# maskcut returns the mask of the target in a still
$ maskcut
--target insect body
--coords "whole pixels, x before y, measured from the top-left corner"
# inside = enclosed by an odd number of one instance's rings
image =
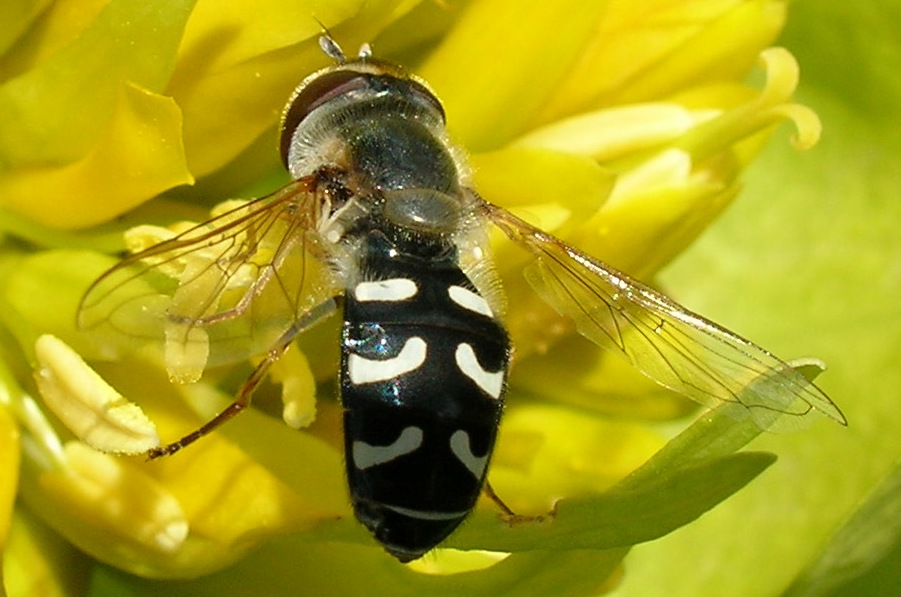
[[[340,189],[345,205],[330,205],[331,214],[320,224],[320,234],[335,245],[345,286],[341,373],[347,472],[355,513],[390,553],[405,561],[417,558],[447,536],[472,509],[481,489],[500,418],[509,352],[507,336],[482,293],[461,268],[460,254],[478,232],[473,199],[460,185],[460,173],[443,133],[443,113],[433,95],[423,86],[378,63],[365,61],[323,74],[298,90],[287,113],[285,133],[290,135],[285,162],[296,177],[312,171],[327,171],[327,187]]]
[[[482,485],[500,419],[509,351],[507,335],[486,303],[457,264],[453,251],[442,257],[399,250],[377,233],[366,239],[365,260],[376,279],[360,281],[345,297],[341,376],[347,473],[356,515],[389,551],[403,561],[417,558],[449,534],[473,508]]]
[[[658,293],[480,198],[467,184],[462,158],[446,138],[442,106],[426,85],[392,65],[372,59],[367,50],[349,62],[327,37],[322,47],[339,63],[305,79],[290,101],[283,120],[282,159],[296,181],[272,195],[251,202],[125,260],[98,280],[82,300],[80,324],[164,343],[169,371],[185,381],[197,378],[205,366],[238,360],[255,353],[266,355],[229,408],[194,433],[150,453],[151,457],[174,453],[242,410],[268,368],[301,332],[330,314],[338,301],[343,302],[340,385],[344,416],[347,475],[355,513],[387,550],[403,562],[418,558],[452,532],[472,509],[483,486],[502,411],[511,347],[500,318],[503,306],[484,242],[484,225],[493,223],[534,256],[526,274],[534,287],[557,311],[574,319],[580,332],[596,343],[621,354],[652,378],[708,406],[734,401],[766,428],[781,414],[796,419],[815,409],[840,422],[845,419],[826,396],[783,362],[749,342],[688,311]],[[747,385],[759,376],[770,376],[772,383]]]

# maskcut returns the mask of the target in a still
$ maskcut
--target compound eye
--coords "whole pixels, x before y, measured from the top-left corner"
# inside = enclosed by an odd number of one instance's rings
[[[367,88],[369,84],[367,76],[358,72],[347,70],[338,70],[323,74],[310,81],[295,93],[284,113],[281,126],[280,152],[283,164],[288,168],[288,156],[295,130],[302,121],[316,108],[335,98],[351,91]]]
[[[447,120],[443,105],[433,92],[424,85],[412,79],[406,81],[410,94],[418,99],[419,102],[427,104],[438,114],[443,122]]]

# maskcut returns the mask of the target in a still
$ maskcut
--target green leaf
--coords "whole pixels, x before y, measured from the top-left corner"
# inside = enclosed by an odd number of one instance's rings
[[[446,576],[425,575],[401,566],[389,554],[366,547],[305,543],[300,535],[271,542],[230,570],[194,581],[176,581],[165,584],[166,595],[177,597],[284,595],[340,595],[344,597],[398,597],[480,595],[531,597],[579,597],[602,592],[607,578],[618,565],[623,550],[608,552],[586,551],[556,552],[539,552],[512,556],[489,569]],[[94,578],[91,594],[96,596],[139,597],[159,595],[160,584],[132,577],[110,568],[99,568]]]
[[[599,496],[567,499],[559,502],[553,515],[540,520],[507,525],[499,521],[496,513],[479,510],[470,522],[448,540],[448,547],[502,551],[605,549],[629,546],[658,538],[690,522],[739,490],[776,460],[772,454],[748,452],[710,460],[703,464],[678,470],[662,479],[653,479],[634,489],[614,489]]]
[[[887,552],[901,543],[901,466],[897,466],[843,527],[837,531],[817,561],[800,576],[796,580],[785,595],[789,597],[807,597],[830,594],[833,590],[867,572],[884,557]],[[846,594],[861,594],[861,592],[844,587]],[[898,578],[897,569],[893,577]]]

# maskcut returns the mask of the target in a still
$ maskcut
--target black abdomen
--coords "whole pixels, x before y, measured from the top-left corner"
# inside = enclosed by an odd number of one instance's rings
[[[417,558],[451,533],[472,509],[481,490],[501,415],[509,353],[508,336],[481,296],[452,259],[438,260],[416,258],[379,250],[371,252],[364,271],[379,273],[377,278],[363,280],[346,290],[341,373],[348,479],[356,515],[388,550],[403,561]]]

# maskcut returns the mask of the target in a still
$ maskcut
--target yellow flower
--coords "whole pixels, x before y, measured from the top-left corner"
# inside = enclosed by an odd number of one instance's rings
[[[176,456],[155,462],[97,452],[87,445],[140,452],[161,437],[167,442],[190,432],[224,408],[251,366],[206,371],[201,382],[172,387],[154,354],[130,355],[73,327],[78,300],[91,281],[116,260],[103,254],[119,246],[119,231],[131,224],[169,225],[175,220],[204,218],[204,208],[251,185],[273,186],[267,177],[279,167],[273,132],[285,99],[302,77],[328,62],[316,45],[322,22],[345,48],[372,41],[378,55],[403,62],[430,83],[445,104],[451,135],[470,152],[475,186],[485,198],[645,280],[682,250],[738,194],[741,173],[779,121],[794,120],[800,146],[813,145],[820,131],[815,115],[790,101],[798,72],[787,51],[767,48],[784,23],[785,2],[759,1],[517,3],[510,0],[475,0],[461,5],[382,0],[322,3],[293,1],[136,3],[71,0],[6,19],[0,66],[0,222],[9,234],[37,243],[39,249],[8,240],[0,247],[5,398],[0,403],[0,442],[7,476],[0,479],[0,539],[12,516],[25,536],[34,532],[33,515],[96,560],[153,579],[195,577],[230,566],[258,547],[283,553],[236,573],[230,582],[267,584],[279,592],[283,561],[303,561],[306,589],[360,586],[381,595],[397,582],[427,590],[461,585],[396,566],[353,521],[344,487],[338,404],[327,398],[314,405],[317,381],[325,398],[334,379],[335,327],[308,332],[271,375],[284,394],[283,418],[305,431],[294,432],[272,415],[272,388],[262,387],[254,408]],[[509,295],[516,297],[507,317],[517,357],[491,480],[503,498],[521,514],[545,514],[560,501],[557,520],[506,531],[488,503],[448,544],[459,549],[491,549],[470,592],[515,590],[522,571],[538,569],[542,580],[603,588],[631,544],[677,528],[736,490],[770,463],[766,458],[730,454],[756,433],[750,430],[707,461],[697,452],[710,435],[739,424],[716,417],[695,426],[628,482],[602,493],[649,459],[665,441],[649,425],[610,420],[605,414],[626,415],[634,420],[664,420],[686,414],[686,403],[584,344],[566,321],[532,295],[520,274],[526,257],[497,237],[495,257]],[[450,551],[418,565],[420,571],[447,572],[477,565]],[[166,355],[185,364],[182,377],[193,381],[204,355]],[[168,234],[167,228],[142,226],[130,232],[133,245]],[[32,397],[39,395],[74,433],[49,420]],[[704,500],[690,500],[692,479],[710,495]],[[196,188],[149,200],[197,178]],[[331,581],[324,576],[337,562],[348,570]],[[18,468],[16,425],[23,436],[22,464]],[[139,404],[150,422],[143,421],[123,396]],[[16,490],[24,513],[9,513]],[[757,86],[745,83],[750,72],[762,73]],[[4,560],[28,563],[7,551]]]

